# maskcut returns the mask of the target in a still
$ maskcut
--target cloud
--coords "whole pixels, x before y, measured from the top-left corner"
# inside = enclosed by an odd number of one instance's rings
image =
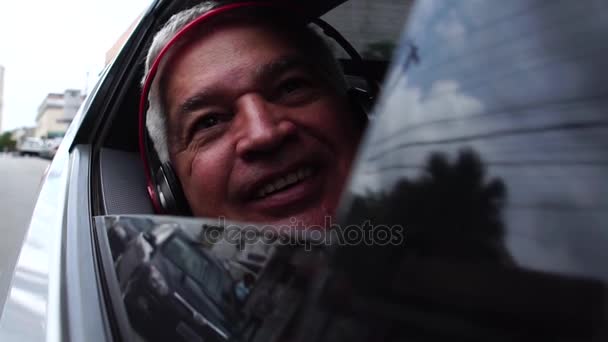
[[[457,15],[455,11],[451,11],[446,19],[438,22],[435,26],[435,33],[438,35],[439,39],[443,40],[445,44],[449,44],[453,48],[459,49],[463,47],[465,42],[465,36],[467,32],[465,27],[461,19]]]
[[[426,0],[424,1],[417,1],[413,9],[410,14],[411,15],[410,19],[409,34],[416,37],[424,35],[429,26],[431,21],[438,8],[443,4],[440,3],[444,0]]]
[[[459,82],[452,80],[437,80],[432,83],[429,90],[425,93],[421,88],[412,86],[408,82],[407,77],[401,76],[390,89],[385,90],[388,95],[381,99],[382,103],[378,106],[381,117],[377,130],[381,130],[383,134],[377,134],[377,136],[395,135],[404,127],[440,119],[451,119],[478,114],[482,112],[484,106],[480,100],[462,92]]]
[[[69,88],[84,89],[87,82],[91,90],[91,84],[103,67],[105,53],[137,16],[147,7],[151,0],[120,1],[116,0],[90,0],[84,1],[68,0],[30,2],[8,1],[0,2],[0,64],[5,67],[4,93],[3,130],[34,124],[38,106],[49,92],[62,92]]]
[[[391,185],[398,179],[403,177],[410,173],[415,174],[418,170],[373,171],[383,163],[371,162],[365,162],[367,157],[376,155],[382,151],[391,151],[384,155],[382,160],[390,160],[395,163],[419,163],[420,161],[409,160],[408,151],[399,149],[392,151],[391,147],[409,139],[413,136],[423,136],[425,140],[439,139],[445,136],[445,132],[432,126],[421,128],[415,128],[419,125],[438,120],[453,119],[479,114],[483,112],[484,106],[480,100],[463,92],[458,82],[454,80],[440,80],[434,81],[426,92],[419,87],[412,86],[401,72],[393,75],[393,80],[385,91],[376,110],[378,117],[373,120],[369,137],[355,177],[352,183],[352,190],[356,193],[362,194],[369,190],[376,191]]]

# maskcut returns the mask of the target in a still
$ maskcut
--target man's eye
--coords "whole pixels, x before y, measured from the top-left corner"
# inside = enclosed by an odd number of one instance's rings
[[[281,95],[288,95],[292,93],[302,89],[308,86],[309,82],[304,79],[300,78],[292,78],[286,80],[279,85],[279,91]]]
[[[195,131],[201,130],[208,129],[215,126],[220,123],[220,120],[219,115],[215,114],[208,114],[201,118],[195,123],[194,128]]]
[[[193,143],[200,144],[208,142],[220,136],[225,129],[227,123],[231,120],[232,116],[229,112],[209,112],[202,115],[192,123],[190,125],[186,132],[187,136],[185,137],[188,145]]]

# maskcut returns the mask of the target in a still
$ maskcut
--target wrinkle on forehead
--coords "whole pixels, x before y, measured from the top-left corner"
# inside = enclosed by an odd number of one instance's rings
[[[178,103],[184,98],[188,98],[198,93],[206,93],[211,88],[224,85],[235,88],[242,84],[266,78],[262,81],[269,81],[280,72],[297,64],[303,65],[308,64],[301,56],[302,52],[284,37],[265,27],[246,25],[234,25],[215,34],[207,34],[185,46],[175,57],[163,76],[165,77],[164,86],[165,103],[174,102],[174,98],[169,99],[168,96],[179,98]],[[175,111],[178,107],[172,105],[171,112]],[[258,45],[264,48],[255,49]]]
[[[237,83],[247,77],[252,77],[252,84],[269,84],[283,74],[291,70],[299,69],[313,72],[311,66],[307,61],[296,55],[286,55],[255,67],[252,74],[247,68],[241,67],[237,67],[226,72],[223,76],[221,81],[221,85],[216,84],[209,86],[204,86],[196,90],[192,96],[188,97],[181,103],[177,105],[176,116],[181,117],[203,107],[225,99],[222,98],[224,93],[228,93],[227,89],[222,89],[229,85],[230,87],[238,88]]]
[[[173,46],[174,53],[169,54],[167,57],[172,59],[181,54],[181,50],[198,42],[206,37],[226,28],[233,27],[254,27],[271,33],[279,39],[283,40],[300,53],[305,55],[312,60],[318,57],[304,51],[309,47],[312,48],[320,42],[311,43],[311,36],[316,36],[302,19],[292,13],[274,12],[272,10],[262,9],[263,10],[251,12],[237,11],[225,14],[216,18],[213,18],[201,25],[194,28]],[[160,89],[166,89],[167,78],[171,73],[169,69],[175,63],[169,62],[165,71],[159,76],[160,82]],[[161,97],[165,104],[166,92],[161,90]],[[323,38],[318,37],[322,45]]]

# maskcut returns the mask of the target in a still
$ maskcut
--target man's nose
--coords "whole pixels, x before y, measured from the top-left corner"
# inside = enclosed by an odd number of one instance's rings
[[[246,157],[270,152],[278,148],[291,136],[295,133],[296,129],[295,125],[285,117],[285,113],[281,113],[279,108],[268,101],[258,94],[248,94],[241,97],[237,102],[237,108],[239,124],[239,138],[236,147],[236,152],[242,157]]]

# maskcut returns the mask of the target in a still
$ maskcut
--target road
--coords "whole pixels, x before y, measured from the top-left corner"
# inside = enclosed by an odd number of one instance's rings
[[[8,279],[6,272],[10,272],[17,260],[19,249],[26,232],[38,193],[40,181],[46,168],[49,164],[49,161],[34,157],[14,157],[0,153],[0,231],[1,235],[0,240],[0,278],[2,282],[0,286],[0,296],[7,285],[3,283]]]

